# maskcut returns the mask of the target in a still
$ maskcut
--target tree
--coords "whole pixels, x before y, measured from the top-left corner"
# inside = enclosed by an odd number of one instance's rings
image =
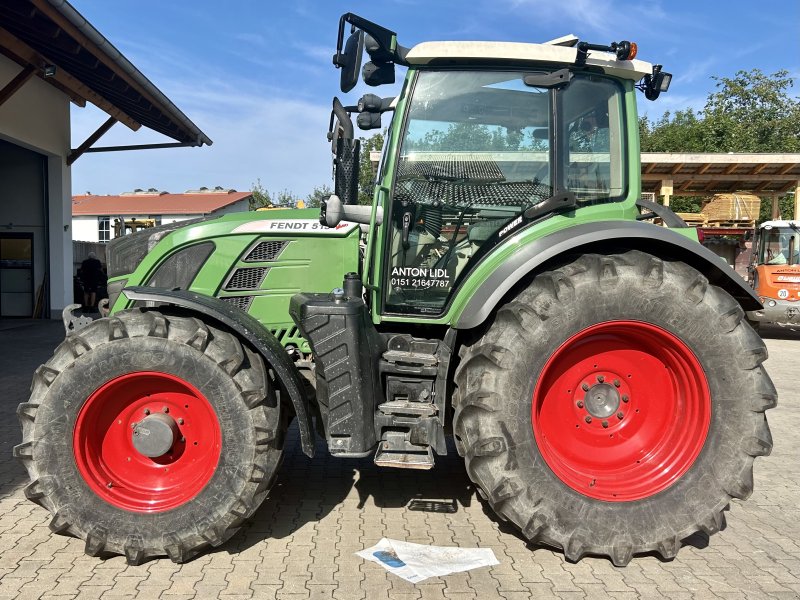
[[[305,203],[305,208],[319,207],[321,202],[326,200],[334,193],[326,183],[320,186],[316,186],[306,198]]]
[[[293,208],[296,204],[299,199],[293,192],[287,189],[284,189],[276,194],[274,204],[276,207],[287,208]]]
[[[738,71],[733,78],[714,77],[717,89],[709,94],[703,111],[695,112],[691,108],[671,114],[667,112],[658,120],[652,121],[645,117],[640,119],[641,148],[643,152],[800,152],[800,99],[791,96],[789,91],[795,83],[786,70],[781,70],[769,76],[757,68],[750,71]],[[697,212],[700,208],[700,198],[674,197],[671,208],[679,212]],[[762,220],[770,211],[769,202],[762,202]],[[781,199],[781,212],[791,203],[791,199]]]
[[[651,121],[646,117],[640,118],[641,150],[647,152],[800,152],[800,99],[791,97],[788,92],[794,82],[786,70],[767,76],[758,69],[740,71],[732,78],[714,77],[717,89],[709,94],[703,112],[694,112],[691,108],[671,114],[667,111],[659,120]]]
[[[259,178],[256,183],[253,184],[251,191],[252,195],[249,202],[249,210],[256,210],[259,208],[268,208],[273,206],[272,198],[269,192],[263,186]]]

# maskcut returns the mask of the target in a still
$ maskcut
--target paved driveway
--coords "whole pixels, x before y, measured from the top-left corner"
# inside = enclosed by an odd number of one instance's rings
[[[775,445],[771,457],[756,459],[755,492],[747,502],[732,501],[727,529],[710,539],[696,534],[673,562],[663,562],[653,556],[637,557],[627,568],[617,569],[606,559],[586,559],[577,564],[567,563],[561,554],[544,549],[529,550],[520,538],[492,518],[472,491],[459,458],[454,453],[438,460],[434,471],[418,472],[376,469],[368,459],[356,461],[330,458],[321,447],[317,460],[308,460],[300,451],[296,430],[288,440],[286,456],[275,489],[250,524],[225,545],[183,566],[164,559],[129,568],[122,557],[101,560],[85,556],[81,540],[53,535],[48,531],[49,513],[24,499],[25,472],[10,455],[20,436],[14,410],[26,398],[31,374],[63,336],[58,323],[37,323],[0,331],[0,598],[226,598],[337,598],[342,599],[491,598],[799,598],[800,592],[800,395],[797,384],[800,365],[800,335],[771,332],[767,343],[771,356],[767,366],[780,391],[780,406],[769,413]],[[421,543],[492,548],[501,565],[411,585],[354,556],[354,552],[372,545],[383,536]],[[455,515],[415,510],[415,498],[458,504]]]

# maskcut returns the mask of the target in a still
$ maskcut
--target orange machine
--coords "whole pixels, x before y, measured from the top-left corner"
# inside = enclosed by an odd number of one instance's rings
[[[749,312],[748,317],[751,321],[775,323],[782,325],[800,325],[800,259],[798,255],[800,251],[800,221],[768,221],[761,224],[758,230],[753,257],[751,282],[756,292],[761,298],[764,308],[760,310]]]

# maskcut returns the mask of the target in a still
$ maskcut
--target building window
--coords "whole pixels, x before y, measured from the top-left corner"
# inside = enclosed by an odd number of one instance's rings
[[[98,241],[102,243],[110,242],[110,217],[106,216],[98,217]]]

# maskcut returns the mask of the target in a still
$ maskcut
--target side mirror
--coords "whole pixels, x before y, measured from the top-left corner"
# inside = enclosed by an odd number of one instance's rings
[[[351,34],[347,40],[344,48],[344,52],[333,55],[333,64],[341,68],[340,81],[340,88],[343,93],[347,93],[354,88],[358,80],[364,46],[364,31],[358,30]]]

